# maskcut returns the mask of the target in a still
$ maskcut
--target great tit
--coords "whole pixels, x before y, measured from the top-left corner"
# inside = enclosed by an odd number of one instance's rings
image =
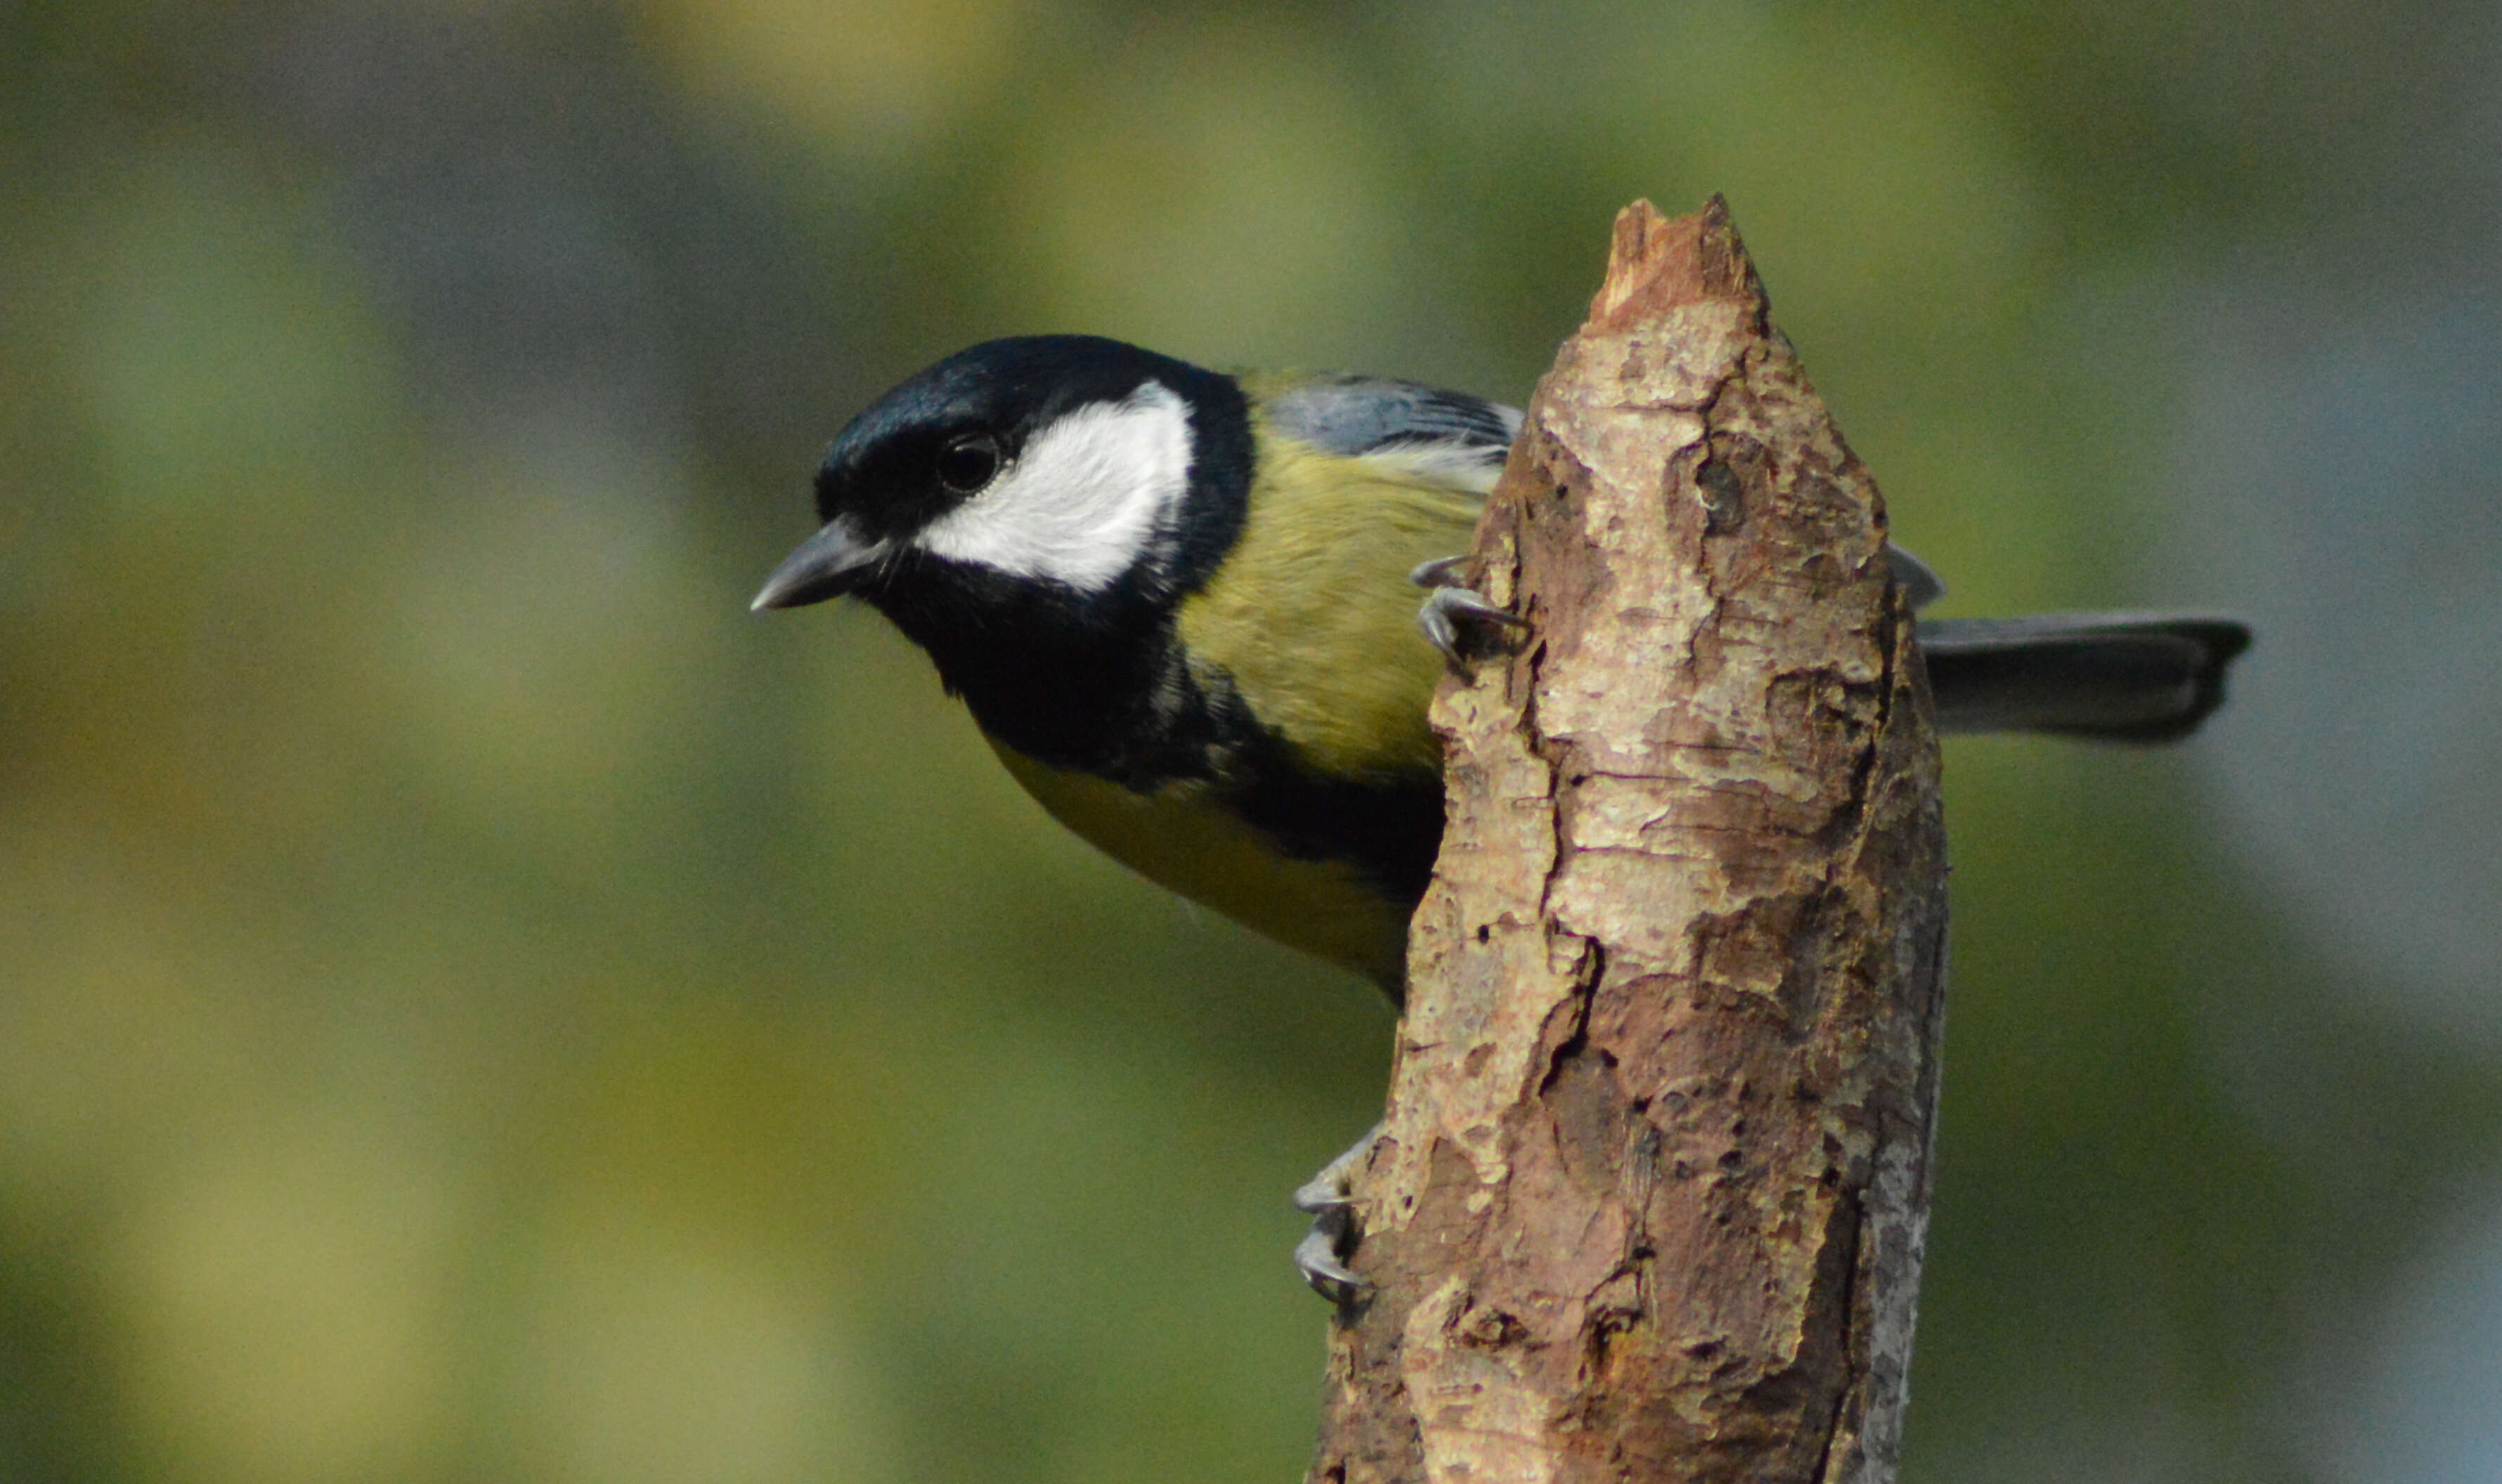
[[[1443,827],[1439,749],[1425,717],[1438,676],[1468,623],[1513,623],[1461,588],[1440,585],[1421,605],[1411,581],[1446,584],[1522,422],[1519,411],[1465,394],[1376,377],[1214,372],[1107,338],[1055,334],[990,341],[947,357],[884,395],[840,432],[814,478],[819,528],[771,574],[752,606],[786,609],[851,593],[874,605],[925,650],[1011,774],[1058,820],[1140,874],[1279,940],[1359,972],[1400,997],[1408,920],[1426,886]],[[2249,635],[2227,619],[2175,615],[2049,615],[2000,621],[1924,621],[1918,627],[1943,730],[2021,729],[2143,741],[2185,736],[2220,702],[2225,668]],[[1897,550],[1892,562],[1918,604],[1943,590],[1927,569]]]
[[[768,578],[753,607],[785,609],[852,593],[874,605],[925,650],[1012,776],[1059,821],[1142,875],[1288,944],[1356,971],[1401,998],[1408,920],[1428,885],[1444,823],[1439,752],[1426,713],[1438,677],[1473,628],[1519,624],[1456,583],[1456,565],[1523,421],[1519,411],[1471,396],[1376,377],[1215,372],[1107,338],[1059,335],[994,340],[947,357],[889,392],[842,430],[814,478],[819,527]],[[2022,729],[2147,742],[2187,735],[2220,702],[2225,669],[2249,637],[2236,622],[2190,614],[2081,615],[1918,624],[1942,730]],[[1888,556],[1916,606],[1943,590],[1926,568],[1895,548]],[[1325,1249],[1302,1254],[1315,1286],[1354,1284]],[[1298,1197],[1323,1210],[1361,1144]]]

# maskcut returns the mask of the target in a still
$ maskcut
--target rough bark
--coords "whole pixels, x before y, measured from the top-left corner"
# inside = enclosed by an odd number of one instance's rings
[[[1881,498],[1804,377],[1718,199],[1673,222],[1640,202],[1619,216],[1606,281],[1538,391],[1476,540],[1481,591],[1532,621],[1519,649],[1445,685],[1434,711],[1447,747],[1447,839],[1411,940],[1411,982],[1384,1134],[1358,1179],[1359,1270],[1373,1287],[1334,1329],[1315,1481],[1890,1480],[1897,1453],[1929,1183],[1945,919],[1939,761],[1907,604],[1888,577]]]

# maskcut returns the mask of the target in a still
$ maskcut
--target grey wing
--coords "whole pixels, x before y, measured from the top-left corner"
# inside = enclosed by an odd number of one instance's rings
[[[1267,405],[1270,423],[1279,433],[1343,456],[1394,454],[1419,457],[1445,470],[1457,484],[1480,493],[1489,491],[1525,419],[1522,410],[1477,397],[1397,379],[1341,375],[1312,378],[1272,396]],[[1922,608],[1945,592],[1944,580],[1914,556],[1889,544],[1887,553],[1895,579],[1908,590],[1913,609]]]
[[[1523,414],[1517,409],[1465,394],[1394,379],[1336,375],[1301,383],[1269,398],[1267,409],[1271,426],[1279,433],[1340,455],[1415,455],[1483,474],[1489,486],[1521,426]]]

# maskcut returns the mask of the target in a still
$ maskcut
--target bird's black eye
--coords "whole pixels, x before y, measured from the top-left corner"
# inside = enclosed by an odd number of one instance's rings
[[[937,479],[946,489],[958,494],[970,495],[984,489],[997,476],[1001,460],[997,442],[988,433],[969,433],[953,438],[938,453],[936,464]]]

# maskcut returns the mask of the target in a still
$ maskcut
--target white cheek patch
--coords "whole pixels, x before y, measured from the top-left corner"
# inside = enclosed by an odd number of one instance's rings
[[[1101,590],[1127,571],[1165,534],[1186,489],[1193,452],[1188,406],[1172,389],[1151,380],[1120,403],[1096,403],[1068,413],[1032,439],[991,487],[923,529],[915,544],[937,556],[983,565],[1016,576],[1054,580],[1088,593]]]

